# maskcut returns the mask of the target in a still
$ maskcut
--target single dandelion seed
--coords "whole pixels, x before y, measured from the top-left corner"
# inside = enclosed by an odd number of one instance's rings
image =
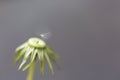
[[[51,37],[52,34],[49,32],[45,32],[47,33],[41,33],[40,36],[43,40],[45,40]]]

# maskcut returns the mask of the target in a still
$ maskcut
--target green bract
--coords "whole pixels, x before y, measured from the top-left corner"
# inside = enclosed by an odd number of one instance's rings
[[[16,63],[21,59],[19,58],[23,57],[23,59],[19,67],[19,69],[22,69],[24,71],[29,68],[29,72],[28,75],[27,80],[33,80],[33,76],[34,72],[35,63],[37,59],[37,57],[40,63],[40,71],[41,75],[44,75],[44,62],[46,61],[50,70],[51,73],[54,74],[54,71],[51,63],[52,61],[55,65],[56,63],[56,58],[60,58],[59,55],[58,55],[49,47],[47,46],[49,45],[46,45],[45,41],[41,40],[43,39],[37,38],[30,38],[29,40],[17,48],[16,49],[15,61]],[[29,63],[27,64],[28,61],[26,60],[29,60]]]

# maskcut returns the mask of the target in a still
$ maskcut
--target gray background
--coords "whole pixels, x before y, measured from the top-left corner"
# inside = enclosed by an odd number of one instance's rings
[[[46,69],[47,74],[45,78],[41,78],[39,75],[39,65],[37,65],[35,75],[35,79],[33,80],[120,80],[120,0],[0,0],[0,80],[25,80],[25,78],[27,74],[27,72],[17,71],[17,66],[13,64],[14,51],[16,47],[24,42],[29,38],[35,36],[39,36],[37,35],[41,32],[51,32],[52,36],[47,40],[47,43],[53,47],[61,56],[63,60],[59,63],[61,66],[60,70],[59,70],[55,68],[55,73],[56,73],[55,77],[51,77],[51,76],[48,71],[48,69]]]

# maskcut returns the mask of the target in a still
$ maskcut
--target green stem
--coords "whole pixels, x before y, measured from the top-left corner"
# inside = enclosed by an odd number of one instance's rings
[[[27,75],[27,80],[33,80],[34,76],[34,72],[35,64],[35,60],[34,60],[29,69],[28,76]]]

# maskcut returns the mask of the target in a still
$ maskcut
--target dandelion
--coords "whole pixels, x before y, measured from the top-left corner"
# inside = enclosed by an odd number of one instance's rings
[[[34,72],[35,64],[37,59],[39,60],[40,66],[40,74],[43,75],[44,75],[44,66],[45,60],[49,68],[51,73],[52,73],[53,76],[54,74],[54,72],[53,67],[51,62],[54,62],[52,63],[57,64],[56,59],[59,59],[60,58],[58,54],[55,53],[53,49],[48,46],[45,41],[40,38],[35,37],[33,38],[28,39],[28,41],[27,41],[23,44],[16,48],[15,63],[19,63],[18,62],[23,56],[23,59],[20,65],[19,66],[18,70],[22,69],[24,71],[28,69],[29,67],[28,77],[27,75],[27,80],[33,80]]]

